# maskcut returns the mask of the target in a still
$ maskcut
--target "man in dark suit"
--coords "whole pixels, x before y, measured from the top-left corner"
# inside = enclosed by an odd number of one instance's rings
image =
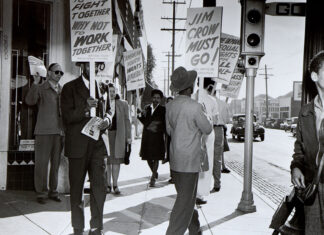
[[[59,82],[64,73],[63,73],[60,65],[56,63],[52,63],[48,68],[46,81],[40,84],[41,77],[38,75],[34,75],[34,81],[26,96],[25,100],[28,105],[36,105],[37,103],[38,109],[37,120],[34,132],[35,136],[35,159],[34,182],[37,195],[37,202],[44,205],[46,196],[55,201],[60,202],[61,200],[59,197],[57,189],[58,183],[58,172],[62,148],[63,136],[63,128],[59,101],[60,97],[61,89]],[[48,171],[48,164],[50,160],[51,165],[49,181],[49,192],[47,187]]]
[[[83,128],[90,119],[90,109],[98,106],[98,100],[90,97],[89,86],[89,63],[84,62],[79,64],[82,71],[82,75],[76,79],[65,84],[62,91],[61,101],[63,121],[66,133],[65,142],[65,154],[69,159],[69,168],[70,196],[72,223],[74,230],[74,234],[83,234],[84,224],[84,210],[83,189],[86,174],[88,171],[90,183],[90,204],[91,216],[90,225],[91,229],[89,234],[102,234],[103,224],[103,209],[106,196],[105,179],[105,156],[108,155],[101,135],[97,141],[81,133]],[[102,131],[108,128],[110,121],[108,118],[104,118],[98,127]]]

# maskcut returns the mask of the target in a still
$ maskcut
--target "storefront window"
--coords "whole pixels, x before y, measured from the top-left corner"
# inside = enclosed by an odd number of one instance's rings
[[[50,33],[50,9],[51,5],[47,3],[43,3],[39,1],[25,0],[13,0],[13,7],[12,32],[12,47],[11,94],[10,127],[10,133],[9,150],[19,150],[19,146],[22,140],[31,140],[35,138],[33,134],[36,121],[37,111],[37,106],[28,106],[24,100],[29,88],[33,82],[33,77],[31,76],[28,61],[28,56],[33,56],[43,60],[46,66],[48,63],[48,56]]]

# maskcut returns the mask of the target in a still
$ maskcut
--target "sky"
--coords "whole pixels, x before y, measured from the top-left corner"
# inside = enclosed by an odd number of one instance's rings
[[[255,95],[265,94],[265,85],[264,72],[265,64],[268,69],[268,95],[272,97],[276,97],[284,95],[293,90],[293,81],[302,81],[304,41],[305,21],[305,17],[283,16],[265,16],[265,30],[264,49],[265,55],[261,60],[257,76],[255,80]],[[171,31],[161,31],[161,28],[172,28],[172,20],[162,20],[161,17],[172,17],[172,4],[163,4],[162,2],[167,0],[142,0],[144,16],[144,21],[148,43],[152,45],[154,55],[156,59],[156,66],[153,72],[153,79],[162,91],[164,91],[164,77],[167,77],[168,58],[166,55],[169,50],[171,54],[172,35]],[[223,7],[222,32],[240,37],[240,24],[241,6],[238,0],[217,0],[217,7]],[[182,56],[176,57],[175,64],[175,68],[185,65],[185,32],[176,32],[175,53]],[[180,17],[185,18],[187,14],[187,8],[192,7],[202,7],[202,0],[185,0],[186,4],[177,4],[176,11],[176,17]],[[245,97],[245,78],[238,97],[240,99]],[[176,28],[184,28],[185,22],[183,19],[176,22]],[[290,0],[286,2],[305,2],[302,0]],[[178,0],[180,3],[184,0]]]

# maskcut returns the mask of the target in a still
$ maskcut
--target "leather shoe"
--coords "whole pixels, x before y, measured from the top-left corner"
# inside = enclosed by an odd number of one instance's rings
[[[200,205],[208,203],[207,202],[207,201],[199,198],[196,198],[196,205]]]
[[[174,184],[174,180],[172,178],[167,181],[171,184]]]
[[[118,187],[119,186],[113,186],[114,192],[114,194],[119,195],[121,193]]]
[[[93,231],[90,230],[88,234],[89,235],[103,235],[104,234],[102,230],[98,229],[97,229]]]
[[[38,203],[41,204],[45,204],[46,203],[44,198],[40,197],[38,197],[37,200]]]
[[[231,171],[227,168],[225,168],[220,171],[223,173],[230,173]]]
[[[212,193],[219,192],[220,191],[220,187],[215,187],[209,192]]]
[[[61,202],[61,200],[59,196],[53,196],[48,198],[50,199],[57,202]]]

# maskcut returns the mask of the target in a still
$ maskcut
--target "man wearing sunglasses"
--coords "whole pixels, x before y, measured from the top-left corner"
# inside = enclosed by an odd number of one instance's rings
[[[61,202],[57,189],[58,183],[58,172],[60,161],[60,157],[63,145],[63,129],[60,106],[60,98],[61,88],[59,82],[63,74],[61,66],[57,63],[53,63],[48,67],[47,78],[44,82],[40,82],[41,78],[38,74],[34,76],[34,81],[27,94],[25,100],[28,105],[38,105],[38,111],[36,124],[34,132],[35,136],[35,158],[34,183],[37,196],[37,202],[41,204],[45,204],[45,199],[48,198],[57,202]],[[48,188],[47,182],[48,174],[48,164],[50,160],[51,165],[49,183],[49,191]]]

